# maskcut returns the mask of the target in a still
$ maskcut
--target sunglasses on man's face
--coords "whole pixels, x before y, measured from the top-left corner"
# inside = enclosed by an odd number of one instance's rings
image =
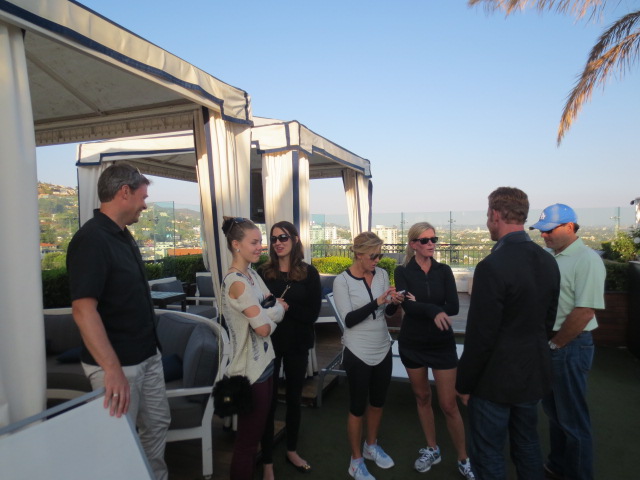
[[[270,239],[271,243],[275,243],[279,240],[281,243],[285,243],[286,242],[290,239],[290,235],[286,234],[282,234],[275,236],[271,236]]]
[[[378,254],[370,254],[369,256],[370,260],[374,261],[374,260],[378,259],[382,259],[384,256],[384,254],[380,253]]]
[[[557,229],[567,224],[561,224],[549,230],[540,230],[541,234],[547,234],[547,235],[551,234]]]
[[[429,242],[436,244],[438,241],[438,237],[436,236],[432,237],[427,237],[415,239],[412,241],[417,242],[418,242],[423,245],[427,244]]]

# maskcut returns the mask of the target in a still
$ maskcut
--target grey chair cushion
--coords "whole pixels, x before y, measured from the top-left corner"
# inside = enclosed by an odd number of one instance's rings
[[[215,297],[214,291],[213,284],[211,276],[207,275],[208,276],[196,276],[196,282],[199,296],[206,297]]]
[[[327,300],[323,300],[321,304],[321,308],[319,313],[319,317],[334,317],[334,312]]]
[[[82,345],[82,339],[78,328],[71,314],[53,315],[55,314],[44,314],[45,339],[47,354],[60,354],[74,348]]]
[[[219,357],[218,350],[218,341],[214,331],[208,326],[197,321],[185,318],[177,313],[164,313],[158,316],[158,337],[163,350],[163,355],[170,355],[175,353],[181,357],[183,366],[182,387],[187,388],[212,385],[217,374]],[[201,404],[207,401],[208,395],[192,397],[187,397],[187,401]]]
[[[59,363],[54,356],[47,356],[46,361],[46,366],[47,388],[52,389],[74,390],[82,392],[89,392],[92,390],[91,385],[84,372],[80,363]]]
[[[151,286],[152,291],[171,292],[184,292],[182,284],[179,280],[175,280],[175,281],[156,283]]]
[[[190,338],[184,353],[183,362],[184,370],[183,381],[185,388],[212,385],[216,376],[218,367],[218,344],[216,336],[211,328],[201,323],[195,328]]]
[[[213,319],[217,317],[218,310],[216,306],[206,305],[187,305],[187,312],[193,314],[201,316],[209,319]]]
[[[320,279],[322,294],[324,295],[333,291],[333,284],[336,277],[336,275],[330,274],[320,274]]]
[[[169,429],[172,430],[177,429],[192,428],[200,426],[202,421],[204,406],[203,404],[193,402],[188,399],[192,397],[176,397],[172,398],[169,398],[169,402],[171,414],[171,419]]]
[[[176,313],[165,313],[158,316],[157,334],[162,350],[163,355],[177,354],[183,361],[183,369],[184,367],[184,353],[193,331],[199,324],[198,322],[184,317]]]

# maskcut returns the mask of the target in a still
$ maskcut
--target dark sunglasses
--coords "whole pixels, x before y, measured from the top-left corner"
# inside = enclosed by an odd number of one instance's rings
[[[227,219],[223,222],[222,229],[223,232],[226,236],[232,228],[236,225],[238,225],[247,221],[249,221],[245,218],[241,217],[235,217],[233,218]]]
[[[370,260],[382,259],[384,256],[384,254],[380,253],[378,254],[370,254],[369,256]]]
[[[550,234],[554,232],[557,229],[567,224],[561,224],[549,230],[542,231],[541,229],[541,234]]]
[[[275,243],[279,240],[282,243],[286,243],[291,238],[290,235],[286,234],[279,234],[281,235],[274,236],[270,236],[270,239],[271,243]]]
[[[438,237],[436,236],[432,237],[427,237],[415,239],[412,241],[417,242],[418,242],[423,245],[427,244],[429,242],[436,244],[438,241]]]

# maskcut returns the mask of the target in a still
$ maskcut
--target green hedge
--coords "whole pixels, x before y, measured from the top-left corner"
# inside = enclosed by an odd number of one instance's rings
[[[605,291],[628,291],[629,277],[629,266],[627,262],[619,262],[605,259],[604,263],[606,270]]]
[[[206,271],[204,264],[202,255],[185,255],[187,256],[165,257],[158,263],[162,265],[162,273],[159,277],[155,277],[152,279],[176,276],[181,282],[191,283],[195,283],[196,272],[201,272]],[[147,269],[147,273],[149,273],[149,269]]]
[[[71,305],[69,286],[69,280],[66,268],[57,268],[59,269],[43,270],[42,275],[43,303],[44,308],[52,308],[67,307]]]
[[[189,256],[167,257],[156,263],[146,263],[145,266],[148,280],[151,280],[173,276],[177,277],[180,281],[188,283],[195,283],[195,273],[206,271],[203,261],[202,255],[187,255]],[[58,268],[60,269],[46,270],[42,270],[43,304],[45,308],[51,308],[66,307],[70,305],[69,279],[66,268]]]
[[[345,257],[334,256],[332,257],[327,257],[313,258],[312,261],[313,266],[321,273],[328,274],[340,274],[352,264],[352,259]],[[396,259],[385,257],[379,261],[378,266],[388,272],[391,285],[394,285],[394,273],[396,265]]]
[[[189,255],[191,256],[168,257],[159,262],[145,264],[147,275],[149,280],[173,276],[184,282],[195,283],[195,273],[205,271],[202,255]],[[42,270],[43,301],[44,308],[53,308],[70,306],[69,282],[68,275],[65,268],[49,270]],[[605,285],[605,291],[628,291],[628,263],[604,260],[607,273]],[[348,268],[352,263],[351,259],[343,257],[312,258],[312,263],[320,273],[333,274],[339,274]],[[388,272],[391,284],[394,285],[394,272],[396,265],[396,260],[386,257],[380,260],[378,266],[384,269]],[[255,266],[258,266],[266,261],[267,256],[263,255]]]
[[[343,272],[345,270],[352,264],[352,259],[345,257],[331,256],[333,257],[326,257],[312,258],[312,265],[321,273],[330,274],[334,274],[336,275]]]

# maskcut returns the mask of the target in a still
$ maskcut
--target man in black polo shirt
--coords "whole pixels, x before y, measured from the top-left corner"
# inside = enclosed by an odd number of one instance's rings
[[[150,182],[134,167],[120,162],[109,167],[101,174],[98,183],[98,195],[102,205],[74,236],[68,248],[67,267],[69,274],[73,315],[83,337],[82,362],[83,368],[94,389],[106,387],[104,406],[114,415],[128,414],[138,427],[141,443],[157,479],[168,479],[168,473],[164,458],[166,435],[170,419],[162,366],[155,329],[155,316],[144,267],[138,247],[126,226],[137,222],[142,211],[146,208],[147,188]]]

